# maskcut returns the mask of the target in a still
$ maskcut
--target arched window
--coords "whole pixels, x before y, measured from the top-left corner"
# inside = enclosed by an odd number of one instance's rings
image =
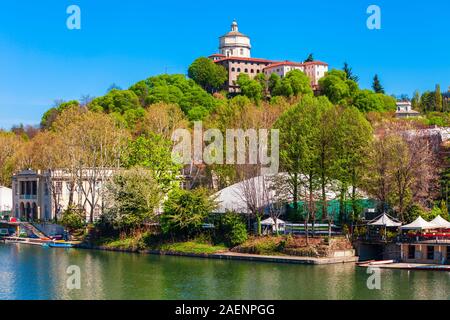
[[[233,73],[235,70],[235,68],[233,66],[231,70]]]
[[[237,72],[241,72],[241,69],[239,68],[238,67]]]
[[[246,67],[245,72],[246,73],[248,73],[248,69]]]
[[[244,53],[244,49],[241,48],[240,50],[240,54],[243,55]]]

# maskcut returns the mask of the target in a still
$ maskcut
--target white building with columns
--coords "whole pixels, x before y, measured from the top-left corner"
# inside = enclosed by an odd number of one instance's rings
[[[60,219],[62,214],[70,205],[75,206],[85,212],[87,222],[92,212],[94,220],[99,218],[104,207],[103,198],[103,188],[106,181],[113,173],[113,169],[85,169],[80,175],[80,171],[74,175],[65,170],[35,171],[31,169],[27,169],[17,173],[13,177],[12,202],[12,216],[24,221],[50,221],[55,219]]]

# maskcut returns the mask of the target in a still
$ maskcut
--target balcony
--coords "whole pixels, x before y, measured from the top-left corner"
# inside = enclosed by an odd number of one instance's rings
[[[22,200],[35,200],[37,199],[37,195],[19,195],[19,198]]]

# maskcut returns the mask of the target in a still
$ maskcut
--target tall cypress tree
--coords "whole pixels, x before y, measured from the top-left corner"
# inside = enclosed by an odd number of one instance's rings
[[[384,94],[385,92],[384,88],[383,87],[380,82],[378,75],[376,74],[374,77],[372,87],[375,92],[375,93],[379,93]]]
[[[441,112],[443,109],[443,100],[441,92],[440,85],[438,84],[436,85],[435,94],[435,111]]]
[[[345,62],[344,65],[343,70],[346,74],[346,76],[347,80],[351,80],[355,82],[357,82],[359,81],[359,77],[353,74],[352,68],[349,66],[347,62]]]

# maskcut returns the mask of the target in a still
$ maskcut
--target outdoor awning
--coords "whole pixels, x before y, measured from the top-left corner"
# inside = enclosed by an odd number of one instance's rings
[[[269,219],[266,219],[262,221],[261,220],[261,225],[268,225],[272,226],[276,224],[275,223],[273,219],[271,218],[267,218]],[[283,220],[279,219],[277,219],[277,224],[279,225],[283,225],[286,223]]]
[[[400,227],[403,230],[421,230],[436,229],[440,227],[434,224],[435,223],[428,222],[421,217],[419,217],[413,222],[407,225]]]
[[[430,222],[436,225],[440,228],[445,229],[450,229],[450,222],[449,222],[440,216],[440,215]]]
[[[384,213],[367,224],[373,226],[396,227],[402,226],[401,225],[401,223],[390,217],[385,213]]]

